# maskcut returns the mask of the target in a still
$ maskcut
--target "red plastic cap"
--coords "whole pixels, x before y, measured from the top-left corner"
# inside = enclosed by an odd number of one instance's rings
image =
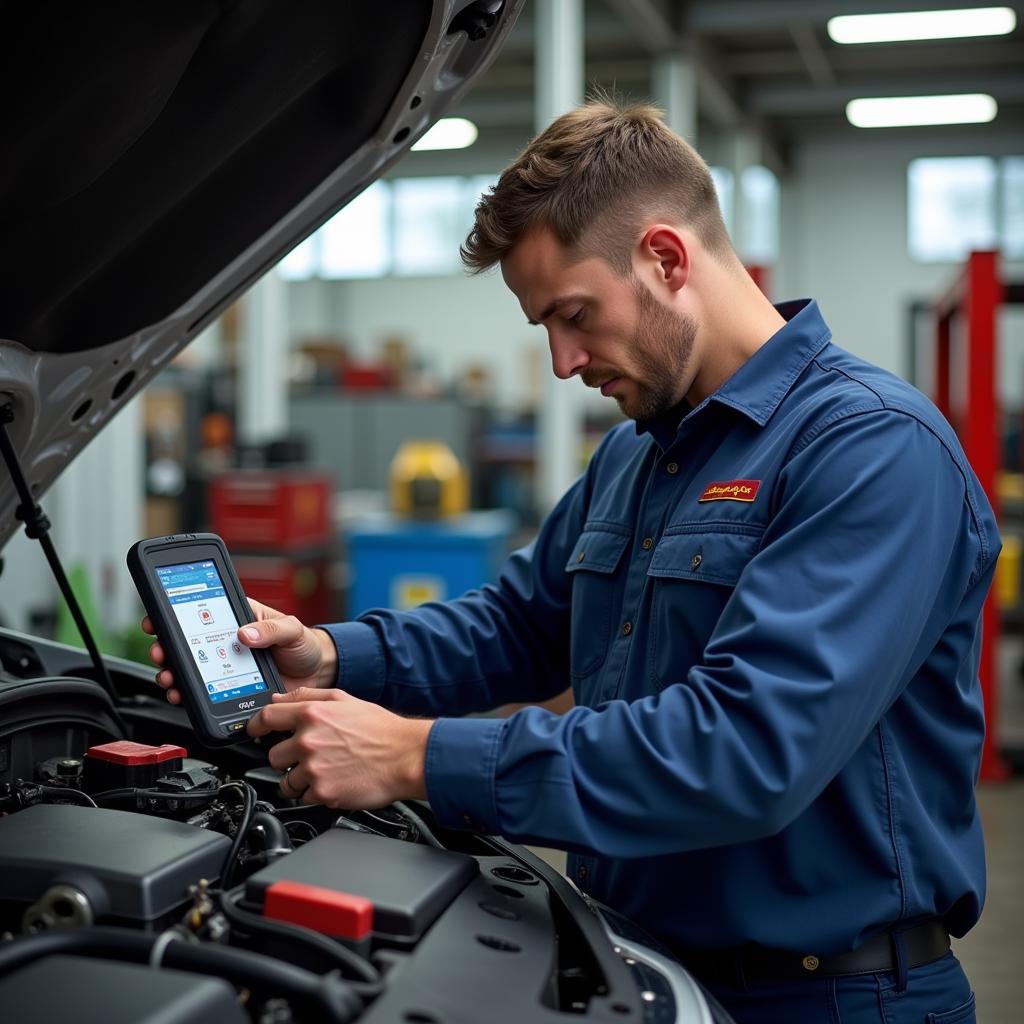
[[[87,750],[87,756],[100,760],[123,765],[133,765],[156,764],[175,759],[186,758],[188,754],[185,748],[169,744],[165,744],[158,747],[129,741],[117,741],[91,747]]]
[[[373,904],[368,899],[350,894],[297,882],[282,880],[272,884],[266,889],[263,915],[268,918],[306,927],[323,934],[356,941],[366,938],[372,930]]]

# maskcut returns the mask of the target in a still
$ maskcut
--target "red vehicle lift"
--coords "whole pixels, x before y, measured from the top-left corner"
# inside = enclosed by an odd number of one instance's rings
[[[997,387],[997,309],[1005,302],[1024,302],[1024,285],[1005,284],[1000,278],[996,251],[973,252],[957,279],[936,305],[935,403],[957,431],[968,459],[998,515],[996,477],[1000,467],[1000,432],[1001,412]],[[980,674],[986,717],[986,732],[980,778],[991,781],[1006,779],[1011,771],[997,748],[998,697],[996,653],[1000,630],[1000,618],[993,587],[984,607]]]

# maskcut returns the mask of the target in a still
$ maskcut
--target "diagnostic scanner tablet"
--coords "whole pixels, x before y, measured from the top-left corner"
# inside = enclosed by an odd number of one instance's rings
[[[248,648],[238,640],[238,628],[254,619],[223,541],[216,534],[188,534],[144,539],[132,546],[127,555],[128,568],[161,644],[194,730],[205,745],[220,746],[246,739],[246,721],[271,701],[272,692],[285,692],[269,653]]]

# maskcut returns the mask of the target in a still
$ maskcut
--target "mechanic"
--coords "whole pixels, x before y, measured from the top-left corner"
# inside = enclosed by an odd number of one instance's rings
[[[915,388],[838,348],[813,300],[769,304],[729,244],[706,163],[651,110],[601,101],[564,115],[532,142],[481,201],[462,259],[475,272],[497,265],[529,320],[546,327],[555,375],[599,388],[632,420],[613,429],[528,547],[512,555],[494,586],[407,612],[376,610],[350,622],[313,629],[254,603],[260,620],[238,632],[248,646],[272,648],[289,692],[251,721],[250,732],[294,731],[269,754],[289,797],[347,808],[375,808],[399,798],[428,798],[441,824],[568,850],[568,874],[581,888],[647,928],[669,946],[740,1022],[974,1021],[971,988],[948,944],[978,920],[984,892],[983,844],[974,794],[984,727],[978,679],[980,616],[1000,546],[992,510],[949,425]],[[557,695],[571,683],[577,706],[562,716],[530,706],[505,719],[446,717]],[[156,676],[177,703],[167,669]]]

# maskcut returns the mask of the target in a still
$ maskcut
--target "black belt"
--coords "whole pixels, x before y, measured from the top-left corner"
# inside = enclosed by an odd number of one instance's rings
[[[774,949],[753,945],[716,950],[702,949],[673,949],[674,954],[696,978],[706,984],[743,988],[750,984],[892,971],[898,969],[894,933],[882,933],[867,940],[856,950],[831,956]],[[907,968],[918,967],[941,958],[950,950],[949,935],[940,921],[934,920],[898,932],[902,939]]]

